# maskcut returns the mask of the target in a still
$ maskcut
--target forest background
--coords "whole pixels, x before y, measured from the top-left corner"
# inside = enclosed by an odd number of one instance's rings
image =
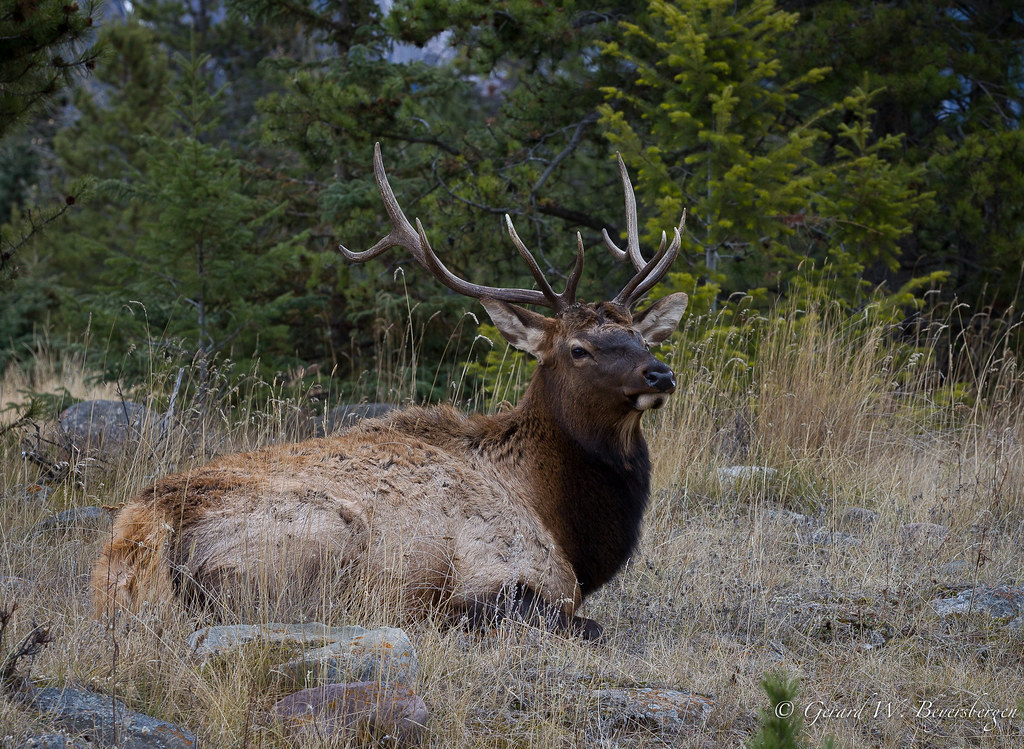
[[[684,289],[691,297],[691,321],[727,342],[730,328],[784,300],[827,296],[852,316],[870,308],[908,331],[920,315],[946,315],[954,338],[975,324],[979,338],[996,337],[1017,323],[1024,256],[1024,14],[1016,2],[694,0],[674,3],[399,0],[392,4],[356,0],[249,0],[118,3],[2,0],[0,12],[0,368],[29,359],[40,346],[86,356],[91,370],[129,384],[194,364],[200,388],[215,370],[312,385],[330,379],[331,399],[435,400],[453,397],[448,382],[487,377],[503,359],[477,332],[497,342],[475,304],[440,287],[399,248],[364,266],[347,264],[335,248],[366,249],[386,233],[386,217],[372,177],[373,142],[380,141],[393,188],[410,217],[420,216],[435,249],[458,275],[486,285],[529,285],[529,276],[502,230],[506,212],[551,279],[563,278],[572,262],[578,230],[588,250],[581,297],[609,298],[629,274],[604,250],[601,231],[624,237],[623,199],[614,153],[621,152],[636,186],[643,242],[649,254],[685,207],[688,216],[681,257],[654,296]],[[951,311],[963,300],[982,314],[961,322]],[[757,338],[747,338],[739,358],[756,356]],[[462,377],[438,376],[444,360]]]

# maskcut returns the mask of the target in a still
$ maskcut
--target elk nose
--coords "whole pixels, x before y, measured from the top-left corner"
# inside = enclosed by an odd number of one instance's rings
[[[676,382],[673,371],[664,363],[656,360],[655,362],[644,369],[643,374],[644,379],[647,385],[657,392],[672,392],[676,386]]]

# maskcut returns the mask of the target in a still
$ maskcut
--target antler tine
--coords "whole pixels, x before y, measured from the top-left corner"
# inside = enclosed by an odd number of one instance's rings
[[[421,223],[417,218],[415,229],[401,208],[388,181],[381,155],[380,144],[376,143],[374,149],[374,174],[387,213],[392,223],[392,230],[372,247],[362,252],[353,252],[339,244],[339,249],[346,258],[354,262],[365,262],[374,258],[393,246],[400,246],[410,251],[416,261],[447,287],[462,295],[478,299],[485,298],[516,303],[545,306],[560,311],[572,303],[575,292],[575,282],[561,295],[555,294],[545,279],[535,260],[512,229],[509,221],[510,235],[540,286],[540,290],[512,288],[508,289],[475,284],[466,281],[453,274],[437,256],[430,246]],[[579,274],[574,270],[577,282]],[[578,258],[577,267],[581,264]]]
[[[504,218],[509,236],[520,255],[525,261],[544,296],[550,301],[553,308],[560,309],[560,297],[555,293],[546,279],[535,258],[520,238],[515,229],[509,214],[505,214]]]
[[[574,267],[567,280],[565,289],[561,296],[567,299],[567,306],[575,303],[575,295],[578,284],[582,274],[584,259],[584,245],[581,233],[577,231],[577,253]]]
[[[363,263],[374,258],[393,246],[402,246],[411,251],[418,262],[423,263],[423,254],[418,235],[401,208],[388,181],[383,164],[379,142],[375,143],[373,163],[375,179],[387,213],[392,223],[392,231],[366,251],[354,252],[339,244],[339,250],[350,261]]]
[[[467,297],[479,299],[484,298],[519,303],[540,305],[558,309],[553,298],[549,297],[542,291],[513,288],[508,289],[475,284],[464,280],[453,274],[443,263],[430,246],[421,223],[418,218],[416,222],[418,238],[425,250],[421,262],[439,281],[452,290]]]
[[[646,264],[640,250],[636,200],[634,191],[630,181],[627,169],[620,153],[616,152],[625,198],[625,208],[627,228],[627,250],[621,250],[611,238],[606,229],[601,230],[606,245],[616,259],[620,261],[629,258],[637,271],[642,270]]]
[[[654,258],[641,269],[616,297],[614,301],[628,307],[640,300],[648,291],[662,279],[676,258],[681,247],[682,233],[685,227],[686,213],[684,209],[679,226],[674,229],[674,237],[671,244],[666,248],[666,235],[663,231],[659,249]]]

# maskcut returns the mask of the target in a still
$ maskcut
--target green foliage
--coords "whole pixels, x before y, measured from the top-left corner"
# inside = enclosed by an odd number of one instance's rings
[[[39,340],[45,337],[48,331],[48,322],[59,306],[60,301],[58,291],[46,276],[35,272],[34,264],[30,263],[23,267],[22,273],[6,283],[3,296],[3,302],[0,306],[0,371],[4,370],[14,362],[28,356],[34,351]]]
[[[101,82],[118,83],[114,97],[79,92],[80,120],[58,137],[56,146],[68,175],[91,173],[99,177],[96,200],[80,208],[66,232],[46,239],[41,246],[56,287],[66,292],[60,312],[64,324],[78,330],[95,329],[103,339],[104,366],[110,375],[141,378],[166,359],[198,363],[201,382],[212,355],[229,356],[247,368],[247,360],[270,348],[288,355],[288,326],[282,323],[292,294],[284,280],[295,265],[294,242],[302,236],[285,236],[277,222],[284,208],[262,190],[262,181],[226,146],[212,142],[223,104],[222,89],[214,90],[205,70],[210,61],[205,55],[167,57],[156,45],[152,30],[130,22],[106,31],[111,64],[99,73]]]
[[[77,75],[84,75],[95,67],[98,50],[90,46],[96,5],[90,0],[83,6],[58,0],[31,2],[4,0],[0,4],[0,285],[8,282],[18,272],[13,259],[47,225],[64,215],[74,198],[74,193],[67,193],[60,202],[54,202],[35,208],[27,204],[33,182],[42,167],[36,146],[40,138],[38,122],[36,132],[20,133],[33,116],[38,116]],[[0,328],[0,337],[10,331]],[[17,226],[7,224],[14,217]]]
[[[769,708],[759,710],[761,726],[758,731],[747,743],[748,749],[801,749],[808,745],[803,738],[804,716],[797,701],[799,684],[796,678],[791,679],[782,672],[766,676],[760,683],[769,700]],[[835,740],[828,737],[822,744],[823,749],[832,749]]]
[[[108,189],[123,187],[130,205],[159,206],[159,211],[140,211],[137,238],[131,250],[109,258],[103,280],[110,289],[132,288],[148,311],[144,325],[126,325],[117,332],[129,342],[142,342],[153,347],[152,333],[159,330],[160,346],[178,346],[203,369],[212,353],[229,353],[236,347],[235,359],[255,356],[263,345],[278,350],[287,347],[287,327],[275,323],[290,299],[275,281],[288,272],[292,254],[291,240],[279,241],[273,224],[282,209],[257,194],[239,162],[226,148],[204,142],[204,137],[217,125],[218,93],[209,91],[209,82],[201,72],[208,58],[175,59],[181,74],[168,91],[172,105],[168,111],[174,121],[170,137],[138,136],[137,142],[143,155],[137,180],[129,184],[107,185]]]
[[[843,95],[868,75],[878,93],[872,98],[871,127],[882,142],[890,136],[900,136],[907,164],[925,169],[920,181],[935,198],[912,215],[912,233],[902,237],[897,276],[944,270],[950,274],[945,293],[976,301],[980,296],[1000,309],[1020,305],[1021,253],[1007,251],[1020,245],[1020,215],[1024,192],[1015,188],[1024,173],[1024,154],[1020,147],[1020,116],[1024,108],[1024,19],[1015,0],[937,6],[924,0],[882,4],[865,0],[828,0],[782,3],[802,11],[801,20],[780,50],[786,71],[800,71],[808,59],[826,61],[834,72],[813,87],[816,97],[830,100]]]
[[[97,55],[89,45],[96,9],[95,2],[86,2],[84,6],[59,0],[43,0],[39,2],[20,2],[16,0],[4,0],[0,5],[0,138],[6,137],[13,129],[70,83],[75,75],[93,69]]]
[[[438,380],[462,342],[465,315],[480,308],[437,284],[398,247],[365,265],[346,263],[334,248],[366,249],[389,231],[369,163],[374,142],[381,141],[391,185],[410,218],[421,217],[432,246],[457,275],[487,285],[528,287],[535,283],[503,232],[506,213],[556,287],[572,263],[577,230],[588,248],[581,298],[612,298],[629,275],[603,248],[601,229],[621,237],[623,213],[612,150],[621,151],[636,183],[642,234],[650,247],[689,210],[682,257],[652,297],[682,289],[690,295],[690,322],[710,344],[750,364],[758,354],[737,332],[778,298],[818,298],[827,289],[848,313],[869,308],[893,321],[921,306],[923,297],[947,281],[992,289],[993,301],[1012,300],[1020,274],[1022,144],[1014,117],[1020,110],[1020,22],[1003,3],[937,12],[923,1],[894,4],[701,0],[619,4],[400,0],[386,13],[377,2],[228,0],[191,5],[172,0],[135,3],[135,16],[101,30],[104,57],[93,86],[74,89],[74,108],[34,136],[29,151],[11,139],[0,153],[0,220],[5,258],[17,251],[23,271],[0,315],[0,361],[16,359],[44,322],[69,341],[91,339],[106,375],[139,378],[163,367],[217,360],[259,364],[261,373],[329,371],[349,390],[373,398],[442,399],[480,389],[488,403],[513,398],[495,383],[522,369],[495,349],[462,356],[454,392]],[[439,54],[410,61],[412,44]],[[67,220],[60,233],[38,230],[59,217]]]
[[[841,294],[851,307],[859,306],[872,286],[864,272],[876,264],[894,270],[899,239],[911,230],[909,217],[928,201],[918,188],[923,171],[897,163],[899,138],[874,139],[870,124],[872,91],[866,80],[845,97],[801,116],[801,93],[825,79],[828,68],[806,68],[784,76],[778,50],[796,24],[799,16],[779,10],[768,0],[739,5],[723,0],[693,0],[681,3],[652,2],[647,24],[626,23],[624,40],[604,45],[605,52],[637,71],[631,86],[606,88],[609,101],[599,108],[608,139],[638,168],[638,191],[655,210],[646,225],[651,236],[687,206],[688,220],[684,249],[692,265],[727,293],[762,288],[776,294],[784,292],[802,265],[810,264],[829,277],[842,280]]]

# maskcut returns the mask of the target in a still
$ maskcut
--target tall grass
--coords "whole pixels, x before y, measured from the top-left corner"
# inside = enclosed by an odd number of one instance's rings
[[[736,746],[755,732],[764,698],[758,686],[765,674],[782,670],[800,678],[805,704],[851,709],[869,703],[890,706],[884,716],[804,720],[813,741],[834,733],[840,746],[1019,746],[1020,716],[992,729],[969,719],[929,719],[916,714],[923,699],[951,707],[981,699],[984,705],[1007,709],[1024,697],[1019,675],[1024,646],[1018,631],[980,616],[945,621],[935,615],[931,600],[978,584],[1020,583],[1024,575],[1024,402],[1011,322],[969,315],[966,308],[898,325],[871,308],[852,318],[826,299],[809,304],[721,319],[692,318],[663,354],[677,371],[681,385],[666,409],[644,417],[655,464],[653,499],[639,550],[618,577],[588,601],[583,613],[604,623],[609,643],[595,647],[515,626],[480,635],[431,619],[406,624],[421,657],[418,691],[432,712],[426,740],[430,746]],[[23,459],[25,430],[9,430],[0,437],[0,576],[29,580],[27,586],[0,588],[0,597],[20,599],[15,635],[35,621],[52,621],[58,644],[40,655],[32,670],[37,681],[94,687],[198,732],[209,747],[282,746],[277,730],[260,718],[276,696],[265,675],[268,650],[200,669],[185,652],[184,640],[197,623],[176,610],[149,612],[112,628],[93,621],[84,581],[105,533],[86,529],[34,533],[36,524],[66,506],[116,505],[157,476],[206,461],[212,455],[310,435],[334,386],[329,377],[222,375],[201,408],[187,369],[176,389],[177,368],[155,374],[135,391],[95,382],[77,358],[55,358],[42,350],[0,380],[0,403],[24,403],[29,393],[67,392],[76,399],[133,397],[163,411],[176,398],[173,430],[145,438],[118,458],[87,465],[41,502],[19,489],[38,478],[40,467]],[[381,341],[373,392],[406,403],[415,397],[405,377],[442,382],[452,401],[491,408],[516,398],[525,383],[522,362],[495,339],[489,365],[474,369],[463,362],[487,344],[467,328],[454,334],[446,363],[426,377],[416,349],[426,324],[411,311]],[[625,724],[600,710],[595,690],[611,686],[656,686],[712,694],[718,703],[707,724],[679,734]],[[379,604],[353,612],[325,595],[318,611],[335,623],[388,624],[393,613],[385,593],[370,597]],[[0,740],[41,728],[35,717],[0,697]],[[903,528],[908,523],[941,523],[949,533],[912,542]],[[851,530],[843,516],[853,506],[878,513],[868,528]],[[718,469],[736,464],[775,470],[727,480]],[[777,510],[796,511],[816,526],[808,528]]]

